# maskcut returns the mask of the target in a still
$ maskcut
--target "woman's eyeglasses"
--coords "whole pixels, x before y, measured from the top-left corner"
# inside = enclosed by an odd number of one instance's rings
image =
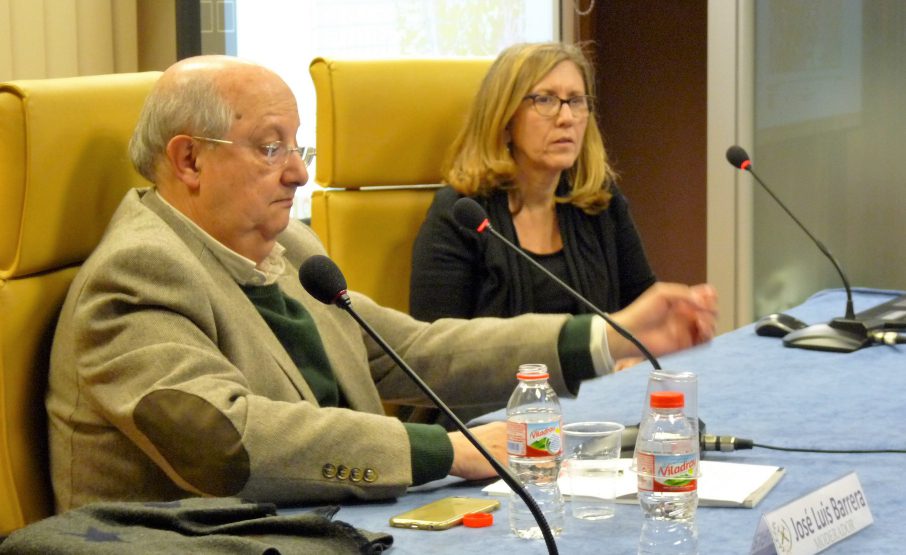
[[[523,98],[528,99],[532,101],[533,106],[536,111],[543,116],[550,117],[558,115],[561,110],[563,105],[568,105],[573,116],[580,117],[584,117],[588,115],[593,107],[594,97],[589,95],[579,95],[564,99],[554,95],[544,94],[529,94]]]

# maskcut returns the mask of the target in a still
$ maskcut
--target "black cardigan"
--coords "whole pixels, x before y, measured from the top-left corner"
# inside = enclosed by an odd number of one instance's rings
[[[444,317],[512,316],[535,311],[531,278],[537,270],[494,237],[462,228],[452,217],[452,205],[462,196],[450,187],[443,187],[437,193],[414,243],[410,289],[410,312],[416,319],[431,321]],[[557,204],[558,217],[568,274],[567,283],[601,309],[610,312],[618,310],[629,304],[656,281],[629,210],[626,199],[614,185],[613,196],[607,209],[597,216],[590,216],[570,204]],[[497,190],[489,197],[475,197],[486,210],[495,229],[517,245],[518,241],[509,211],[506,191]],[[591,312],[576,301],[573,314]],[[563,180],[559,191],[569,185]]]

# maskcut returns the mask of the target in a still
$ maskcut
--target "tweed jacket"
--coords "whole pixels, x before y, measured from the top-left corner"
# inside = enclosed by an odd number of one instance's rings
[[[344,311],[312,299],[298,283],[297,268],[309,256],[325,252],[312,230],[294,221],[277,240],[285,247],[286,269],[277,282],[283,291],[300,302],[313,318],[348,408],[320,407],[303,376],[243,291],[188,226],[165,206],[153,188],[130,190],[114,215],[102,241],[77,274],[62,309],[53,344],[47,401],[52,480],[58,511],[101,500],[171,500],[195,495],[228,496],[286,504],[333,502],[349,498],[376,499],[400,496],[411,483],[410,438],[398,419],[383,415],[381,400],[426,406],[424,396]],[[430,325],[378,305],[365,296],[351,293],[354,307],[450,405],[504,404],[515,384],[514,372],[521,362],[547,363],[558,394],[568,396],[558,358],[558,336],[567,316],[528,315],[512,319],[441,320]]]

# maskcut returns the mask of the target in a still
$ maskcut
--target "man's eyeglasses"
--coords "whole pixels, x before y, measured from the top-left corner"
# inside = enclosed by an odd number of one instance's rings
[[[541,115],[547,117],[552,117],[558,115],[564,104],[568,105],[573,116],[580,117],[586,117],[593,108],[594,97],[589,95],[584,95],[574,96],[567,99],[562,99],[555,95],[541,94],[529,94],[523,98],[531,100],[534,108]]]
[[[268,143],[260,145],[256,147],[264,157],[266,161],[269,165],[277,165],[282,166],[287,164],[290,155],[293,151],[299,155],[306,167],[310,166],[316,155],[316,151],[315,147],[291,147],[281,141],[273,141]],[[233,141],[197,136],[192,136],[193,139],[220,144],[237,144]]]

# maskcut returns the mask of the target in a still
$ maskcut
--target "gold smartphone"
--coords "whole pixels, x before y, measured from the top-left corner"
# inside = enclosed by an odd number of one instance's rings
[[[461,523],[465,514],[480,512],[489,512],[497,509],[500,505],[499,501],[487,498],[447,497],[427,504],[395,516],[390,519],[390,524],[395,527],[431,530],[441,530],[448,529]]]

